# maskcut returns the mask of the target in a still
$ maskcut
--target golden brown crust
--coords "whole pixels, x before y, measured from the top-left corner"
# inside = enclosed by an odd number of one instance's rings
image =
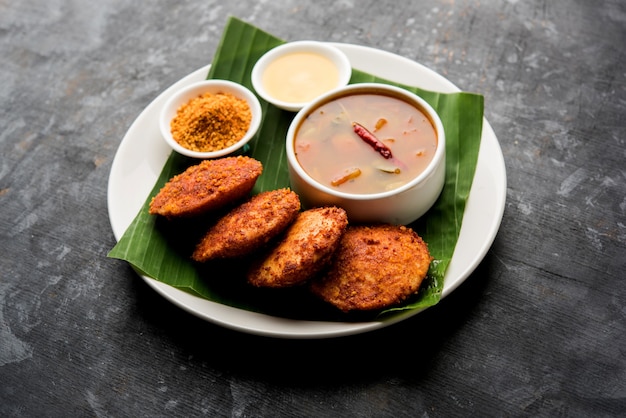
[[[198,244],[192,256],[194,260],[202,262],[212,259],[237,257],[246,255],[258,249],[287,228],[294,220],[300,209],[300,201],[298,195],[288,189],[280,189],[260,193],[219,219]]]
[[[182,173],[171,178],[152,200],[149,209],[149,213],[170,218],[195,216],[224,206],[249,194],[263,170],[262,163],[252,158],[244,156],[237,156],[211,160],[205,160],[198,164],[190,167]]]
[[[417,291],[427,274],[431,259],[426,243],[412,229],[403,226],[378,225],[374,226],[350,226],[343,235],[332,264],[325,276],[311,283],[312,292],[344,312],[377,310],[398,304]]]
[[[327,265],[339,242],[348,224],[346,212],[337,206],[311,209],[301,212],[293,223],[287,230],[282,240],[269,254],[254,265],[248,273],[248,282],[257,287],[282,287],[291,286],[302,283],[316,274]]]

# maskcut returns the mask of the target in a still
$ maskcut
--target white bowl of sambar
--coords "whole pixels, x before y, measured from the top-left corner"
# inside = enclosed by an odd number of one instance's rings
[[[304,207],[335,205],[346,209],[351,223],[386,223],[406,225],[418,219],[430,209],[441,193],[445,180],[445,132],[440,118],[436,112],[424,99],[403,88],[379,83],[363,83],[349,85],[321,96],[298,112],[290,125],[286,140],[286,148],[291,188],[299,194]]]

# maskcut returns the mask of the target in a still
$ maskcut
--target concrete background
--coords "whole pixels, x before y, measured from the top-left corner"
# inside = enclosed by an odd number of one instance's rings
[[[0,416],[430,416],[622,416],[626,410],[626,255],[626,150],[626,3],[616,0],[394,1],[156,1],[104,0],[96,2],[27,0],[0,3],[0,374]],[[469,279],[440,305],[402,323],[372,333],[332,340],[294,341],[255,337],[223,329],[187,314],[154,292],[124,263],[105,257],[115,243],[107,213],[107,178],[116,150],[132,121],[163,89],[211,60],[228,17],[233,15],[287,40],[310,39],[351,43],[382,49],[410,58],[440,73],[462,89],[485,95],[485,115],[498,136],[508,170],[507,204],[501,229],[488,255]]]

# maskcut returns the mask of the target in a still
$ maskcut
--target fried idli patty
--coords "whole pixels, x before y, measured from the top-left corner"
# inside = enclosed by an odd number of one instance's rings
[[[271,250],[268,255],[255,263],[248,273],[247,279],[250,284],[259,287],[287,287],[302,283],[311,278],[327,265],[349,223],[345,210],[337,207],[324,207],[311,209],[301,212],[287,230],[278,245]]]
[[[198,244],[192,256],[195,261],[203,262],[211,259],[222,258],[232,258],[246,255],[260,248],[270,240],[282,232],[293,222],[300,210],[300,201],[298,195],[289,189],[279,189],[260,193],[246,202],[238,206],[222,217],[208,231]]]
[[[170,218],[195,216],[213,210],[220,208],[249,194],[263,170],[262,163],[252,158],[244,156],[237,156],[211,160],[205,160],[198,164],[190,167],[182,173],[175,176],[169,180],[152,200],[149,207],[149,213]]]
[[[428,271],[431,259],[426,243],[411,229],[405,226],[385,225],[373,226],[350,226],[343,235],[329,271],[321,278],[311,282],[311,291],[343,312],[376,310],[396,305],[417,292]]]

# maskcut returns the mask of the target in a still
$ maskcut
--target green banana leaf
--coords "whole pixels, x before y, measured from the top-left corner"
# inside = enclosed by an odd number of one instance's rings
[[[192,250],[204,231],[202,222],[172,221],[149,215],[147,209],[151,199],[169,179],[197,162],[172,152],[140,212],[107,256],[127,261],[138,273],[209,300],[243,309],[285,317],[313,320],[346,320],[346,316],[337,312],[314,298],[303,288],[279,290],[268,290],[252,288],[245,283],[246,260],[210,262],[200,265],[189,260]],[[428,213],[410,226],[427,242],[433,259],[428,276],[418,294],[402,306],[373,314],[381,315],[400,309],[419,309],[434,305],[440,300],[446,271],[452,257],[460,231],[465,206],[474,175],[481,139],[484,101],[483,96],[464,92],[449,94],[433,92],[384,80],[354,69],[351,82],[379,82],[397,85],[415,92],[431,104],[441,117],[446,134],[446,182],[440,198]],[[250,75],[255,62],[268,50],[285,42],[234,17],[229,19],[206,78],[230,79],[251,88]],[[289,186],[284,139],[293,115],[261,100],[264,116],[260,131],[244,152],[264,163],[264,171],[255,186],[253,193]],[[372,319],[371,313],[357,318],[367,320]],[[207,226],[213,220],[206,219]]]

